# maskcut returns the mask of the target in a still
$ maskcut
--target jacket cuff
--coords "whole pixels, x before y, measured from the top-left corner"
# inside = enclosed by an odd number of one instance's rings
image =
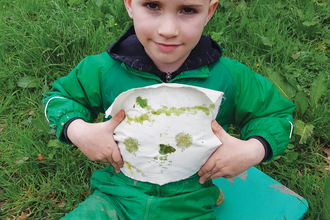
[[[265,150],[265,155],[262,161],[260,162],[264,162],[271,159],[273,155],[273,153],[269,143],[262,137],[258,136],[250,136],[250,137],[246,139],[248,140],[252,138],[259,140],[262,144]]]
[[[72,142],[70,140],[67,135],[67,130],[69,126],[73,121],[77,119],[82,119],[82,120],[84,119],[80,117],[76,117],[71,119],[64,125],[62,132],[62,137],[64,137],[65,141],[70,144],[72,144]]]

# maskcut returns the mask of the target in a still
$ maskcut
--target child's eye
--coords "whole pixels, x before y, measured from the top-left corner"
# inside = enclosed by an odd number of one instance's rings
[[[146,6],[146,7],[151,10],[158,10],[159,8],[159,6],[157,4],[153,3],[148,3],[144,5]]]
[[[197,11],[192,8],[183,8],[182,11],[182,13],[189,14],[195,14],[196,12]]]

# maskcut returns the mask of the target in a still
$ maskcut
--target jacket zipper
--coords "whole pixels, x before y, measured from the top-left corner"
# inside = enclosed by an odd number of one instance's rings
[[[178,80],[181,79],[196,78],[207,78],[204,76],[195,76],[189,75],[191,76],[181,76],[180,78],[180,76],[173,79],[169,81],[169,83],[173,83]]]
[[[172,78],[171,73],[166,73],[166,83],[169,83],[170,82]]]
[[[148,220],[149,215],[151,207],[154,197],[155,196],[150,196],[148,200],[146,205],[145,210],[143,217],[143,219],[141,220]]]

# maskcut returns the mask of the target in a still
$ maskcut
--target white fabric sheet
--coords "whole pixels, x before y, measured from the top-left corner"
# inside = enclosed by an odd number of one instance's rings
[[[179,84],[160,84],[141,88],[132,89],[119,95],[111,106],[106,112],[105,117],[114,116],[122,109],[125,111],[126,116],[123,122],[118,125],[114,132],[114,137],[117,142],[124,161],[124,167],[120,170],[127,176],[136,180],[162,185],[167,183],[181,180],[189,177],[197,172],[210,156],[222,143],[213,132],[211,128],[211,121],[216,118],[222,100],[223,92],[216,91],[203,88]]]

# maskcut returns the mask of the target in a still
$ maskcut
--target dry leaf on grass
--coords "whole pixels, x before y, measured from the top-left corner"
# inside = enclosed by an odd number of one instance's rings
[[[317,171],[323,173],[321,172],[328,173],[329,169],[329,164],[323,164],[325,165],[323,170],[321,167],[320,169],[321,165],[316,165],[315,168],[320,168],[318,169],[317,170]]]
[[[22,164],[23,162],[28,160],[30,158],[26,157],[23,157],[22,159],[14,161],[16,164]]]
[[[58,206],[59,207],[61,208],[65,206],[64,203],[63,203],[58,199],[56,203]]]
[[[17,218],[20,220],[26,220],[28,217],[28,213],[24,212],[22,212],[20,216]]]
[[[300,177],[302,177],[303,176],[301,172],[299,171],[301,170],[297,170],[299,178]]]
[[[79,194],[82,196],[84,195],[82,194],[86,195],[87,194],[86,190],[85,192]]]
[[[40,161],[44,161],[44,157],[43,154],[37,154],[37,159]]]
[[[324,148],[326,147],[320,149],[327,155],[327,160],[329,163],[330,159],[330,148]]]
[[[0,201],[0,211],[3,204],[4,205],[6,201],[7,200],[2,200],[4,201]]]

